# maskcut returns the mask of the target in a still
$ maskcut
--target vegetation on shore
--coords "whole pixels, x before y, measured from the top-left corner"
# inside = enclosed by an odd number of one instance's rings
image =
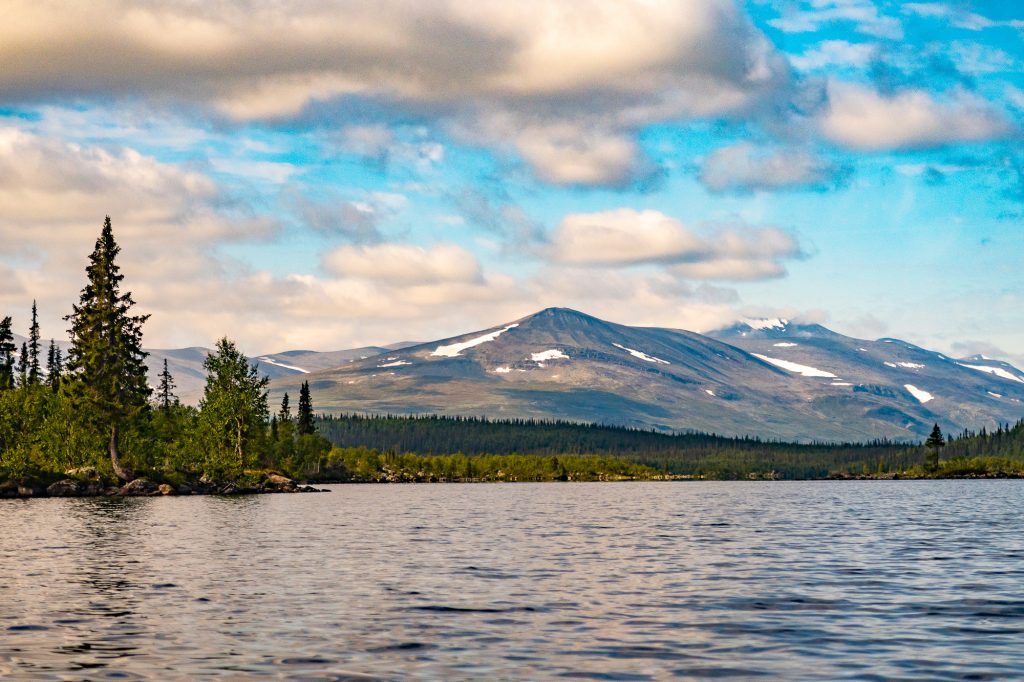
[[[674,477],[714,479],[804,479],[838,477],[931,477],[979,475],[1009,475],[1024,464],[1024,422],[992,431],[962,432],[934,449],[924,445],[887,442],[798,444],[749,438],[733,438],[701,433],[669,434],[655,431],[557,421],[508,420],[498,421],[470,417],[371,415],[320,416],[317,430],[338,447],[369,447],[384,451],[436,455],[455,452],[471,456],[511,454],[541,456],[591,455],[626,459]],[[934,456],[933,466],[927,466],[928,455]]]
[[[174,381],[165,361],[156,390],[148,385],[141,330],[149,316],[135,314],[131,293],[122,291],[117,257],[120,252],[107,217],[88,264],[80,299],[68,317],[71,346],[66,359],[51,339],[44,364],[37,310],[33,302],[27,340],[19,349],[14,344],[12,317],[0,318],[0,497],[6,491],[64,490],[66,494],[154,493],[162,483],[169,491],[212,492],[281,491],[294,488],[287,479],[348,482],[465,481],[646,480],[672,478],[753,479],[851,477],[975,477],[1024,475],[1024,422],[989,433],[962,433],[947,442],[937,426],[923,446],[886,442],[797,444],[694,433],[678,434],[563,422],[495,421],[473,418],[342,415],[315,417],[309,384],[303,383],[294,416],[288,394],[273,415],[268,404],[267,381],[228,338],[222,338],[204,363],[208,379],[198,407],[183,405],[174,395]]]

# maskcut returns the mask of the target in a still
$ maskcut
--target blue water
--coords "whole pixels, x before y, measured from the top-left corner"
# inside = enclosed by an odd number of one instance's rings
[[[987,679],[1024,679],[1024,481],[496,484],[335,486],[330,494],[224,498],[56,499],[0,501],[0,678],[7,679],[446,679]]]

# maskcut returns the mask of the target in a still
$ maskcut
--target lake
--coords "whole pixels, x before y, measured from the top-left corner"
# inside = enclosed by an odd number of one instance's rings
[[[407,679],[866,679],[1007,679],[1024,677],[1024,481],[869,481],[861,482],[699,482],[397,485],[333,486],[330,494],[114,499],[0,500],[0,679],[281,679],[308,680]]]

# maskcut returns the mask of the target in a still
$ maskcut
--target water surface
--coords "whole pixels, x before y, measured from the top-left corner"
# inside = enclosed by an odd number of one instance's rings
[[[197,679],[613,679],[1013,679],[1024,675],[1024,481],[776,483],[468,484],[334,486],[331,494],[225,498],[57,499],[0,501],[0,679]]]

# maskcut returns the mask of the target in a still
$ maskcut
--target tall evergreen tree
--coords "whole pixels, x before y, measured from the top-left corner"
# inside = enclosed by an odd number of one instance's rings
[[[27,343],[22,343],[17,367],[18,379],[18,383],[19,387],[24,387],[28,385],[29,369],[29,355]]]
[[[291,415],[289,399],[288,393],[285,393],[283,397],[278,415],[278,420],[281,422],[291,421],[292,416]]]
[[[61,349],[56,345],[55,341],[51,339],[47,355],[47,363],[46,367],[47,377],[47,382],[51,389],[54,393],[58,392],[61,384],[61,380],[63,372],[63,355]]]
[[[28,345],[29,362],[28,369],[28,383],[32,385],[37,385],[41,383],[40,342],[40,331],[38,321],[37,301],[33,300]]]
[[[941,430],[938,424],[936,423],[925,443],[928,453],[926,464],[929,470],[934,471],[938,469],[939,461],[939,452],[945,445],[945,441]]]
[[[130,480],[134,474],[120,462],[119,435],[123,424],[137,415],[146,408],[151,390],[147,384],[146,352],[142,350],[142,326],[149,316],[130,314],[135,303],[130,292],[122,293],[120,287],[123,277],[115,261],[121,249],[115,241],[109,216],[107,216],[86,270],[88,281],[72,314],[64,318],[71,323],[70,333],[72,342],[68,357],[68,393],[77,404],[87,406],[96,414],[101,428],[109,434],[108,450],[114,472],[121,480]]]
[[[11,317],[7,316],[0,320],[0,391],[8,390],[14,387],[15,375],[15,353],[17,348],[14,342]]]
[[[177,387],[168,368],[168,360],[165,358],[163,362],[163,368],[160,374],[160,382],[157,391],[160,409],[167,410],[173,405],[178,404],[179,400],[172,391]]]
[[[309,384],[308,381],[304,381],[301,387],[298,407],[297,424],[297,432],[300,436],[314,433],[316,429],[314,418]]]

